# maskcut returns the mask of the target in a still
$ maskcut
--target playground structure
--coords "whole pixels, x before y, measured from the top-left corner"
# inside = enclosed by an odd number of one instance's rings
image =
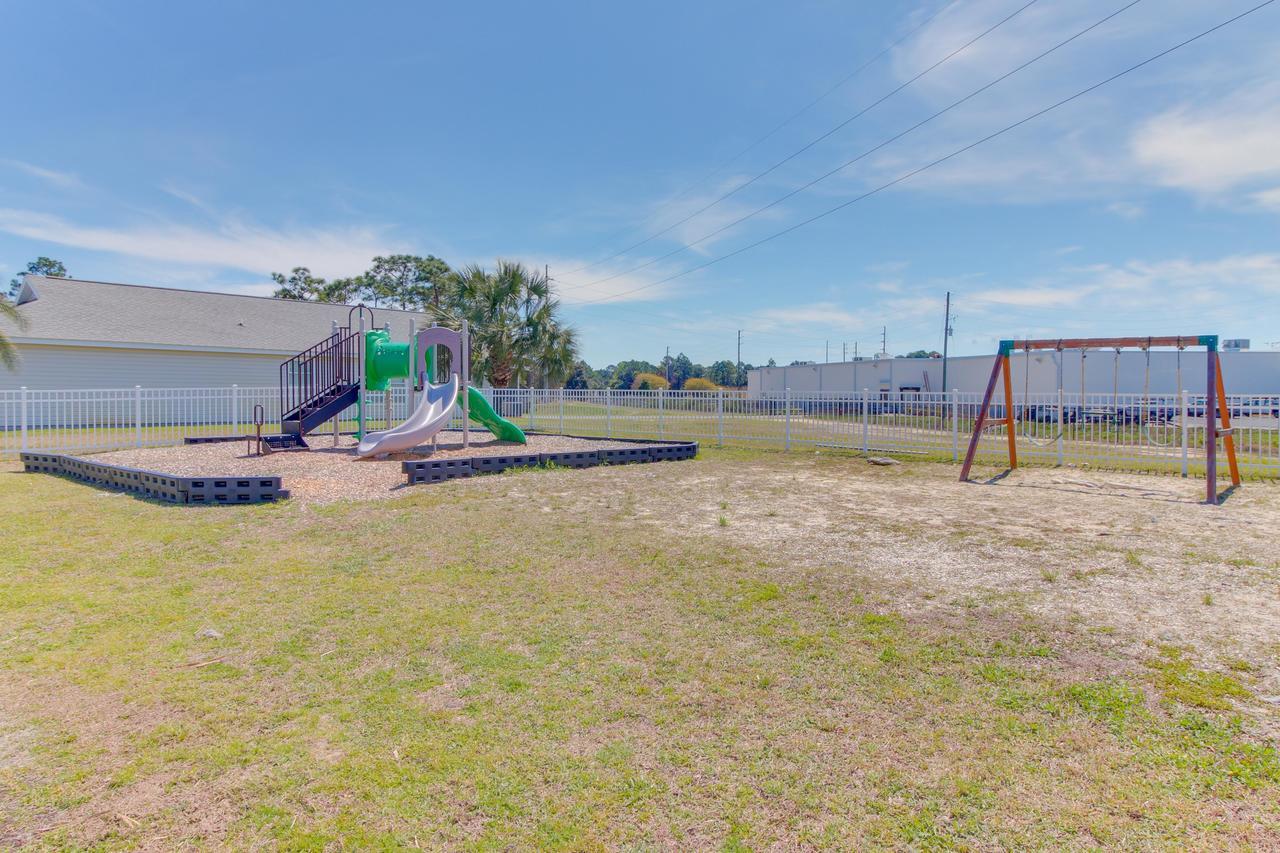
[[[469,447],[471,420],[486,427],[498,440],[526,444],[523,430],[496,413],[480,391],[470,385],[469,329],[465,320],[460,331],[435,325],[420,330],[410,321],[408,342],[393,341],[389,327],[372,328],[372,312],[364,305],[352,307],[345,327],[334,326],[329,337],[283,363],[280,368],[282,433],[262,440],[271,449],[306,449],[306,435],[331,422],[336,443],[341,414],[353,406],[357,407],[357,456],[370,457],[411,450],[431,440],[450,423],[456,406],[462,409],[462,445]],[[394,379],[407,379],[411,415],[399,425],[376,433],[366,430],[367,409],[366,392],[386,392]],[[448,351],[448,380],[437,384],[441,350]],[[391,421],[390,396],[384,393],[387,424]],[[415,407],[413,395],[422,394]]]
[[[1065,423],[1104,419],[1122,423],[1136,423],[1146,441],[1158,447],[1167,445],[1154,430],[1180,416],[1180,427],[1185,435],[1187,411],[1177,414],[1161,406],[1150,406],[1150,352],[1153,347],[1174,347],[1178,350],[1177,381],[1181,389],[1181,352],[1190,347],[1204,347],[1206,351],[1206,386],[1203,409],[1206,486],[1206,503],[1219,503],[1217,483],[1218,439],[1222,439],[1234,488],[1241,483],[1231,419],[1231,407],[1228,403],[1218,351],[1218,337],[1214,335],[1193,336],[1010,340],[1001,341],[981,403],[978,408],[960,477],[962,482],[967,481],[985,429],[992,424],[1005,427],[1009,469],[1017,469],[1018,421],[1045,421],[1044,414],[1049,414],[1059,433],[1047,442],[1061,441]],[[1107,412],[1092,411],[1086,407],[1084,363],[1089,350],[1113,350],[1117,355],[1124,348],[1141,348],[1147,355],[1147,369],[1141,403],[1132,410],[1115,405]],[[1024,380],[1029,373],[1031,351],[1052,350],[1058,353],[1057,405],[1048,413],[1033,410],[1024,391],[1022,406],[1018,407],[1013,394],[1012,355],[1022,349],[1027,359]],[[1067,350],[1079,350],[1081,367],[1079,406],[1066,407],[1061,354]],[[993,415],[992,404],[997,382],[1003,378],[1003,406]],[[1030,435],[1021,435],[1027,440],[1039,445],[1041,441]]]

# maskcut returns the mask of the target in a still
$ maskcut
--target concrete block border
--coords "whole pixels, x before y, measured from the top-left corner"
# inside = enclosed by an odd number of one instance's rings
[[[693,459],[698,453],[698,442],[661,442],[638,440],[629,442],[633,447],[547,453],[482,456],[466,458],[454,457],[434,460],[430,459],[405,461],[400,464],[409,484],[431,483],[481,474],[496,473],[518,467],[545,467],[550,464],[557,467],[580,468],[608,465],[631,464]]]
[[[58,454],[23,452],[21,457],[25,472],[62,475],[87,483],[121,490],[145,497],[177,504],[236,504],[274,502],[288,498],[289,492],[283,487],[279,476],[212,476],[180,477],[163,473],[95,462],[84,458]]]

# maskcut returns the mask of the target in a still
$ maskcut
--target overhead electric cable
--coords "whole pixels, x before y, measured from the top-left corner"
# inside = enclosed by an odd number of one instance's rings
[[[1141,2],[1143,0],[1131,0],[1126,4],[1019,65],[914,124],[806,183],[789,191],[776,199],[665,254],[609,276],[565,289],[572,289],[600,284],[643,269],[682,253],[743,223],[833,176],[960,106],[1099,27]]]
[[[693,267],[642,286],[616,294],[604,299],[585,300],[577,305],[600,304],[672,281],[736,256],[813,223],[903,182],[1039,118],[1220,30],[1276,2],[1276,0],[1266,0],[1246,10],[1077,92],[996,131],[842,203],[742,247]]]
[[[727,192],[679,220],[633,244],[607,257],[580,268],[576,271],[592,267],[626,254],[640,247],[686,223],[760,180],[839,131],[877,106],[885,102],[1007,23],[1038,2],[1040,0],[1029,0],[1025,4],[870,104],[847,118],[832,128]],[[573,287],[586,287],[593,283],[574,284]]]
[[[946,10],[953,7],[955,3],[944,3],[937,10],[873,56],[810,102],[780,122],[765,134],[759,137],[708,173],[676,194],[672,201],[682,198],[717,174],[736,162],[791,123],[853,80],[869,67],[931,23]],[[630,250],[634,246],[607,257],[567,271],[568,275],[592,268]]]

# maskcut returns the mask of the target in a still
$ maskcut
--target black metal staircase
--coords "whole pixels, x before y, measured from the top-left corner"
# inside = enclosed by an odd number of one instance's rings
[[[360,334],[344,326],[322,341],[284,362],[280,367],[280,388],[283,438],[291,444],[290,436],[296,437],[296,446],[306,446],[302,437],[356,403],[358,396],[358,366]]]

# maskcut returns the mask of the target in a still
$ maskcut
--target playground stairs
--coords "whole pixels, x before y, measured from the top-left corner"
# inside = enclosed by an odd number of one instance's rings
[[[306,446],[302,437],[358,402],[358,348],[361,336],[347,328],[340,328],[327,338],[282,363],[280,367],[280,383],[283,441],[292,446]]]

